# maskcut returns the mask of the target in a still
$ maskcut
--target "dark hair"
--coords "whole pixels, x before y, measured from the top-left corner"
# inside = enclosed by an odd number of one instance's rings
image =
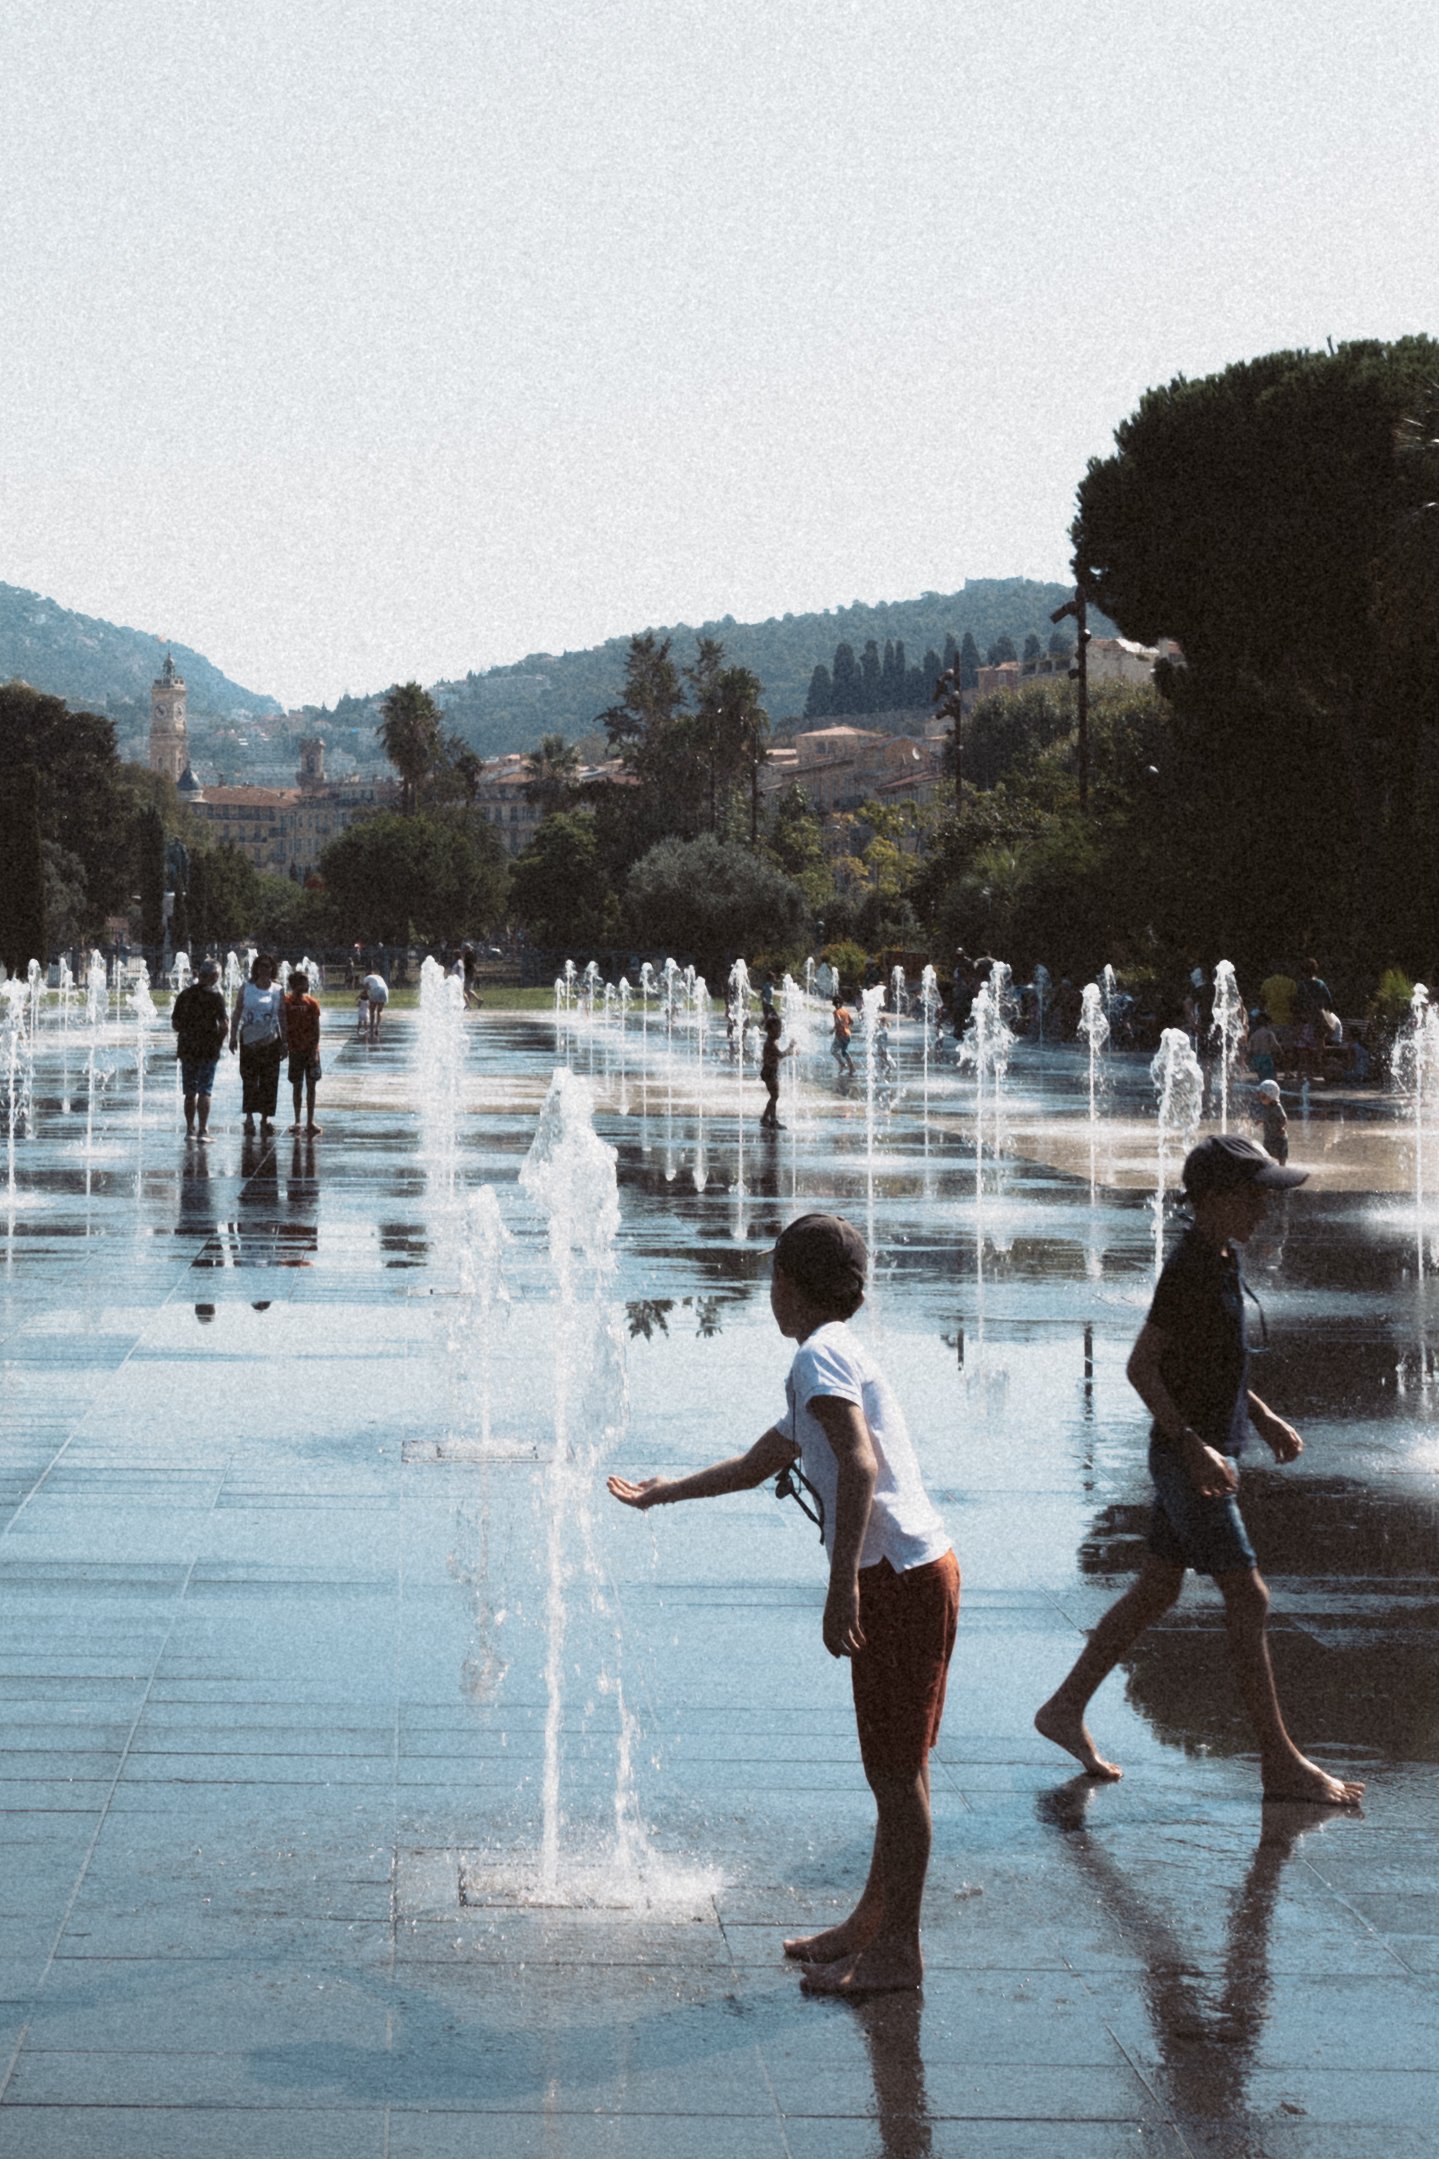
[[[1302,963],[1305,974],[1312,976],[1317,976],[1319,972],[1318,961],[1313,958],[1306,958]]]
[[[254,978],[255,970],[262,966],[267,968],[272,978],[277,977],[279,971],[277,958],[268,952],[260,951],[255,956],[251,964],[250,977]]]
[[[766,1031],[781,1032],[783,1024],[781,1016],[772,1010],[765,1014],[762,1025]]]
[[[293,990],[297,984],[307,990],[309,986],[309,975],[303,970],[291,970],[288,979],[289,986]]]
[[[774,1248],[773,1265],[814,1304],[839,1319],[849,1319],[863,1302],[867,1269],[867,1251],[861,1234],[842,1216],[813,1212],[795,1219],[782,1233]]]

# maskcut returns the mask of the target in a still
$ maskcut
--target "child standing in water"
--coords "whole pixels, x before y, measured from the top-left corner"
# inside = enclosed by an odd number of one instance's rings
[[[779,1046],[782,1032],[782,1022],[779,1014],[769,1007],[764,1014],[760,1075],[769,1099],[759,1121],[762,1127],[777,1131],[783,1129],[778,1119],[780,1063],[794,1054],[794,1046],[782,1051]]]
[[[1265,1079],[1256,1090],[1255,1115],[1260,1123],[1263,1148],[1276,1163],[1286,1164],[1288,1160],[1288,1118],[1282,1105],[1281,1092],[1276,1079]]]
[[[861,1756],[879,1816],[868,1878],[855,1909],[838,1926],[784,1943],[785,1954],[801,1962],[807,1990],[850,1997],[917,1989],[921,1983],[920,1911],[932,1840],[929,1755],[938,1735],[959,1610],[960,1571],[941,1520],[924,1489],[904,1419],[883,1375],[848,1323],[863,1301],[868,1258],[862,1237],[843,1217],[811,1213],[788,1226],[773,1254],[771,1305],[780,1332],[798,1344],[787,1382],[787,1413],[745,1453],[677,1479],[607,1480],[614,1498],[640,1509],[749,1489],[802,1468],[816,1501],[830,1569],[822,1632],[830,1655],[849,1658]]]
[[[1257,1737],[1264,1798],[1332,1806],[1357,1805],[1364,1786],[1332,1776],[1302,1754],[1287,1732],[1278,1700],[1267,1639],[1268,1596],[1237,1502],[1238,1462],[1252,1426],[1280,1465],[1295,1461],[1304,1446],[1298,1433],[1249,1388],[1240,1248],[1262,1224],[1270,1191],[1300,1185],[1309,1173],[1274,1162],[1253,1141],[1229,1134],[1206,1139],[1185,1158],[1183,1181],[1194,1223],[1167,1260],[1126,1371],[1153,1418],[1148,1463],[1156,1492],[1146,1555],[1137,1581],[1099,1621],[1068,1677],[1034,1717],[1038,1732],[1076,1756],[1090,1776],[1115,1779],[1123,1770],[1099,1754],[1084,1719],[1088,1700],[1146,1629],[1174,1605],[1189,1567],[1212,1576],[1224,1600],[1228,1643],[1236,1680]]]
[[[302,1098],[307,1118],[303,1130],[308,1137],[320,1136],[322,1129],[315,1121],[315,1087],[321,1075],[320,1045],[321,1005],[309,992],[309,975],[301,969],[289,974],[285,1006],[289,1061],[289,1078],[292,1094],[294,1121],[289,1129],[293,1135],[301,1132]]]

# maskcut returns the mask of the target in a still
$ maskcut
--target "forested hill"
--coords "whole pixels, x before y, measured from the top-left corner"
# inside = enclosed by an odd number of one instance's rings
[[[156,636],[70,611],[35,593],[0,582],[0,682],[16,678],[75,707],[115,714],[138,711],[148,716],[151,685],[169,649],[187,685],[189,712],[229,717],[242,710],[252,714],[277,713],[283,708],[273,699],[235,684],[196,651],[178,642],[168,645]]]
[[[1050,611],[1071,596],[1067,587],[1023,579],[970,580],[960,592],[788,615],[758,623],[738,623],[730,616],[695,627],[683,624],[662,628],[681,666],[692,661],[700,633],[721,639],[728,663],[749,667],[762,682],[766,708],[776,724],[803,714],[815,666],[831,666],[838,644],[848,643],[858,655],[867,641],[903,641],[910,666],[918,665],[927,649],[941,654],[950,635],[958,644],[969,631],[981,653],[1006,636],[1020,649],[1032,633],[1045,645],[1051,633]],[[629,637],[617,637],[589,650],[530,656],[517,663],[430,685],[449,722],[483,757],[531,747],[546,732],[574,738],[594,729],[600,714],[619,700]],[[374,725],[379,697],[342,699],[334,717],[343,725]]]

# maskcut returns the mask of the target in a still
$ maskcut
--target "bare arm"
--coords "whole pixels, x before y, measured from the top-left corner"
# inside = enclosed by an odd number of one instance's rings
[[[824,1644],[833,1656],[852,1656],[865,1645],[859,1622],[859,1565],[879,1470],[872,1437],[861,1407],[834,1397],[816,1396],[809,1404],[834,1452],[838,1466],[836,1518],[830,1543],[830,1581],[823,1622]]]
[[[1254,1391],[1250,1390],[1247,1397],[1250,1421],[1280,1464],[1292,1463],[1303,1451],[1303,1441],[1296,1429],[1270,1409]]]
[[[233,1053],[237,1046],[241,1013],[243,1005],[243,985],[236,993],[231,1017],[229,1037],[230,1047]]]
[[[636,1483],[611,1475],[606,1486],[613,1497],[642,1511],[655,1506],[712,1497],[755,1488],[791,1465],[799,1453],[797,1446],[776,1426],[763,1434],[746,1453],[713,1464],[677,1479],[652,1478]]]
[[[1203,1496],[1216,1496],[1237,1488],[1237,1475],[1224,1456],[1209,1446],[1187,1426],[1165,1384],[1160,1367],[1166,1337],[1160,1329],[1146,1321],[1131,1352],[1126,1369],[1127,1377],[1152,1415],[1160,1433],[1178,1448],[1189,1476]]]

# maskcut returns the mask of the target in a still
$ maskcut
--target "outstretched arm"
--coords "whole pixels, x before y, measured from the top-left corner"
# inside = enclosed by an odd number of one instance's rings
[[[614,1476],[608,1477],[607,1488],[617,1500],[641,1510],[682,1501],[707,1498],[755,1488],[785,1469],[798,1457],[798,1447],[777,1427],[769,1429],[747,1452],[678,1478],[651,1478],[637,1483]]]
[[[1303,1441],[1296,1429],[1268,1407],[1254,1391],[1250,1390],[1248,1396],[1248,1412],[1251,1422],[1260,1436],[1270,1448],[1277,1462],[1282,1465],[1294,1461],[1303,1451]]]

